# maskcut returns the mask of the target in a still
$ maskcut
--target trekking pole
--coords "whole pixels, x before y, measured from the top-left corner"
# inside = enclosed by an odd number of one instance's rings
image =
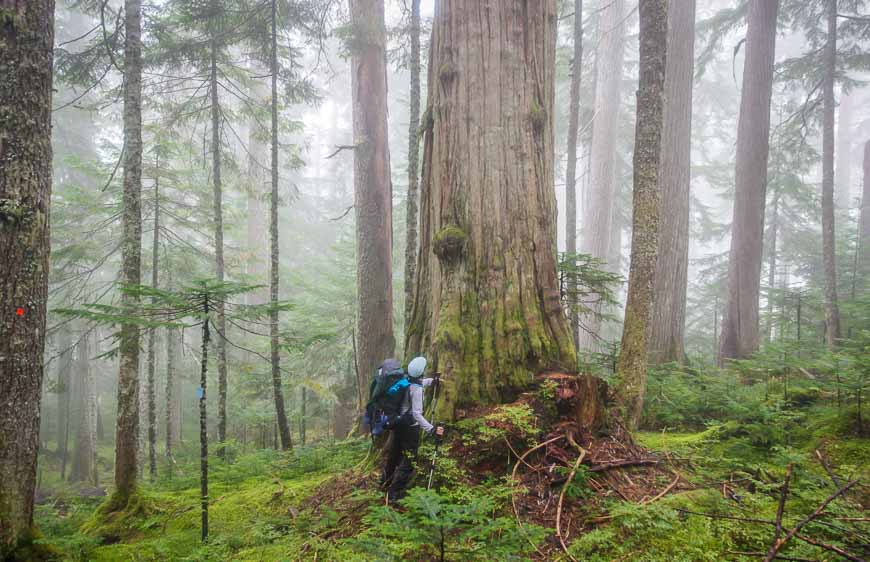
[[[427,490],[431,489],[434,475],[439,448],[442,438],[436,434],[435,439],[435,447],[430,464],[429,474],[428,479]],[[435,415],[440,388],[440,375],[436,373],[434,394],[432,404],[432,420],[433,426],[437,429],[437,424],[435,420]]]

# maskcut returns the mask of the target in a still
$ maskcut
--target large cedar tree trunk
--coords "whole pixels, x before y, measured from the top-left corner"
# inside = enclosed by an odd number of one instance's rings
[[[142,163],[141,84],[141,0],[125,0],[125,57],[124,132],[125,142],[123,212],[122,281],[131,285],[139,285],[141,281],[141,185]],[[118,407],[115,444],[115,493],[111,508],[124,509],[137,484],[137,457],[139,426],[139,363],[140,333],[137,327],[125,324],[121,329],[120,346],[120,361],[117,400]],[[122,304],[129,314],[136,314],[139,298],[123,294]]]
[[[836,65],[837,25],[837,0],[827,0],[827,40],[824,51],[824,75],[822,88],[823,102],[822,142],[822,250],[824,275],[826,336],[827,347],[834,348],[840,337],[840,322],[837,293],[836,248],[834,202],[834,126],[836,101],[834,95]]]
[[[286,414],[282,386],[280,366],[279,337],[279,312],[277,307],[279,298],[279,244],[278,215],[279,192],[278,127],[278,99],[277,26],[277,0],[272,0],[271,7],[271,135],[271,186],[270,209],[270,300],[272,307],[270,311],[270,333],[271,373],[277,423],[280,434],[282,451],[292,449],[291,436]]]
[[[591,174],[583,212],[581,252],[603,260],[612,260],[612,246],[619,246],[612,241],[612,219],[615,188],[615,176],[616,146],[623,66],[625,26],[625,0],[608,0],[603,6],[600,18],[601,38],[598,42],[595,101],[591,156]],[[587,351],[600,351],[601,321],[596,315],[581,319],[583,330],[580,335],[580,349]],[[607,269],[613,271],[619,270],[619,263],[609,263]],[[601,307],[595,306],[595,312],[601,312]]]
[[[577,151],[580,105],[580,90],[582,71],[583,47],[583,0],[575,0],[574,4],[573,47],[573,53],[569,99],[569,118],[567,143],[566,186],[566,254],[575,255],[577,251],[577,187],[576,176],[578,155]],[[580,339],[576,292],[578,288],[576,280],[572,278],[568,288],[569,296],[569,316],[575,348],[579,348]]]
[[[408,357],[424,352],[447,377],[437,418],[451,417],[459,405],[508,401],[531,382],[534,373],[553,368],[575,368],[576,357],[569,324],[562,308],[556,269],[556,245],[553,136],[554,60],[556,25],[556,0],[533,2],[510,0],[489,3],[484,11],[476,0],[446,0],[436,5],[430,55],[427,109],[423,120],[424,146],[421,192],[421,236],[412,320],[405,345]]]
[[[662,153],[661,143],[665,97],[664,85],[665,81],[668,21],[668,0],[640,0],[639,7],[640,30],[639,35],[639,83],[637,97],[637,116],[633,164],[633,210],[631,252],[627,300],[621,348],[617,364],[617,395],[629,427],[635,427],[641,414],[646,385],[649,323],[651,316],[659,237],[659,210],[661,199],[659,176]]]
[[[404,320],[406,334],[410,323],[413,301],[413,291],[416,268],[418,233],[419,166],[419,137],[418,133],[420,106],[420,0],[411,0],[410,43],[410,59],[409,63],[410,77],[408,149],[408,186],[406,210],[405,282],[405,301]]]
[[[3,70],[0,79],[0,253],[3,257],[0,272],[0,390],[3,404],[0,408],[0,559],[11,553],[20,542],[29,539],[33,513],[40,420],[40,399],[42,390],[49,247],[49,205],[51,193],[51,138],[52,56],[54,28],[54,0],[0,0],[0,66]]]
[[[661,155],[659,184],[664,212],[660,215],[658,255],[654,281],[653,304],[648,346],[650,363],[683,362],[685,357],[684,348],[689,235],[690,167],[693,74],[694,68],[695,0],[681,0],[668,6],[668,28],[664,118],[661,142]]]
[[[769,147],[770,107],[773,77],[778,0],[750,0],[739,121],[738,125],[735,173],[735,189],[726,301],[719,347],[719,361],[735,358],[743,358],[757,351],[759,342],[759,299],[761,268],[763,249],[763,230]]]
[[[382,361],[394,353],[392,266],[392,191],[387,121],[387,87],[385,50],[386,40],[383,0],[350,0],[350,11],[353,30],[351,67],[352,73],[353,127],[355,148],[354,153],[354,204],[356,224],[357,290],[358,304],[356,333],[358,349],[358,367],[360,375],[366,381]]]

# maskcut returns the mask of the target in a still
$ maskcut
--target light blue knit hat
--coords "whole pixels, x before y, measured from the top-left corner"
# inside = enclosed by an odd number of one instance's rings
[[[423,373],[426,367],[427,363],[425,357],[420,356],[415,358],[409,363],[408,368],[408,375],[412,378],[419,378]]]

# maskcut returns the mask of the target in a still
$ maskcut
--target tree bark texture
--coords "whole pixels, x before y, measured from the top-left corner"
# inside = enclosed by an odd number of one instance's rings
[[[358,366],[362,377],[367,380],[382,361],[394,354],[392,266],[392,192],[387,121],[387,87],[385,50],[386,40],[383,0],[350,0],[350,12],[353,31],[351,59],[354,145],[354,204],[356,224],[357,290],[358,305],[357,320]]]
[[[201,538],[203,542],[207,540],[209,531],[208,526],[208,509],[209,505],[208,486],[208,445],[207,422],[207,373],[208,349],[210,341],[209,317],[210,307],[208,299],[206,296],[203,307],[204,316],[202,330],[201,355],[200,385],[198,391],[199,404],[200,454],[201,530]]]
[[[125,48],[124,135],[125,139],[123,212],[122,281],[130,285],[139,285],[141,281],[141,239],[142,233],[141,206],[142,143],[141,94],[142,79],[141,42],[141,0],[125,0]],[[125,324],[121,329],[115,448],[115,487],[113,507],[123,509],[137,486],[137,456],[139,425],[139,363],[140,333],[137,327]],[[129,314],[136,314],[139,298],[129,295],[122,295],[122,305]]]
[[[648,349],[647,342],[653,300],[659,237],[659,218],[661,198],[659,175],[662,158],[662,135],[664,123],[666,61],[669,17],[667,0],[639,0],[639,82],[637,98],[637,114],[633,166],[634,173],[632,238],[627,300],[621,348],[617,364],[617,379],[616,392],[628,427],[636,427],[641,415],[646,386]]]
[[[827,0],[827,40],[823,56],[825,68],[822,87],[823,103],[822,138],[822,251],[825,286],[825,298],[826,344],[831,349],[836,345],[840,337],[840,321],[837,292],[836,248],[834,204],[834,126],[836,101],[834,95],[837,49],[837,0]]]
[[[173,446],[177,441],[178,424],[176,418],[177,403],[180,397],[177,391],[176,354],[176,340],[177,334],[176,329],[170,327],[166,331],[166,370],[165,393],[165,409],[164,413],[165,427],[165,455],[171,468],[173,461]]]
[[[772,341],[773,331],[774,296],[776,277],[777,257],[779,218],[779,211],[780,193],[778,190],[774,195],[772,202],[771,219],[771,223],[769,228],[768,261],[768,292],[767,305],[766,340],[768,344]]]
[[[840,98],[839,109],[837,118],[836,131],[835,202],[837,209],[848,210],[851,205],[851,155],[852,129],[854,114],[854,102],[853,95],[842,92]]]
[[[436,6],[430,55],[427,109],[423,120],[424,146],[421,192],[421,236],[412,320],[405,347],[408,356],[427,352],[437,369],[449,375],[435,416],[439,419],[451,418],[457,405],[508,401],[532,381],[534,374],[552,368],[573,369],[577,362],[569,322],[561,306],[556,267],[553,112],[556,1],[509,0],[482,4],[476,0],[446,0]]]
[[[279,314],[277,306],[279,299],[279,251],[278,210],[279,196],[278,187],[279,183],[278,136],[278,92],[277,33],[277,0],[272,0],[271,8],[272,13],[271,22],[271,170],[270,235],[270,301],[272,305],[270,312],[270,331],[271,373],[277,422],[280,434],[282,451],[292,449],[292,441],[286,414],[281,379],[279,343]]]
[[[579,127],[580,99],[580,90],[582,71],[583,49],[583,0],[574,0],[573,50],[572,68],[569,97],[569,117],[567,147],[566,182],[566,254],[573,255],[577,253],[577,185],[576,176],[578,156],[577,150]],[[568,287],[569,295],[569,317],[571,325],[572,337],[576,349],[579,349],[580,339],[577,294],[578,287],[576,279],[572,279]]]
[[[247,176],[249,183],[247,194],[247,226],[246,230],[247,246],[246,273],[254,284],[265,284],[267,276],[266,265],[268,258],[267,254],[266,217],[267,213],[264,207],[269,180],[268,171],[268,162],[269,146],[264,137],[266,133],[257,117],[250,118],[248,141],[248,165]],[[249,93],[256,104],[267,104],[271,93],[263,80],[254,80]],[[265,304],[269,298],[268,289],[263,288],[246,293],[246,303],[251,304]],[[264,65],[252,63],[250,69],[251,73],[258,77],[269,73]]]
[[[615,193],[615,172],[616,146],[623,66],[625,26],[625,0],[612,0],[602,7],[600,19],[600,39],[597,52],[596,82],[591,155],[591,175],[583,211],[581,252],[603,260],[611,259],[611,240],[613,205]],[[601,320],[597,316],[591,315],[581,320],[583,329],[580,335],[580,349],[587,351],[600,351]],[[610,263],[608,269],[619,270],[619,264]],[[595,311],[600,313],[601,307],[595,306]]]
[[[211,137],[213,197],[213,222],[215,245],[215,275],[218,282],[223,284],[225,273],[223,233],[222,184],[221,132],[222,114],[218,92],[217,39],[212,36],[211,45],[211,64],[210,81],[211,103]],[[218,377],[218,440],[222,445],[226,437],[227,415],[226,411],[227,383],[226,334],[225,305],[219,300],[215,304],[217,337],[216,342]],[[218,32],[213,30],[213,35]]]
[[[665,98],[659,178],[659,190],[662,198],[659,231],[658,255],[654,280],[653,305],[648,344],[650,361],[653,365],[668,362],[683,362],[685,358],[684,345],[689,238],[690,168],[693,75],[694,69],[695,0],[683,0],[668,4],[668,16],[667,63],[665,77]]]
[[[750,0],[746,41],[740,112],[738,125],[735,173],[735,198],[733,212],[726,300],[719,347],[719,363],[735,358],[743,358],[757,351],[759,343],[759,299],[761,268],[763,249],[763,229],[769,148],[770,110],[774,64],[776,27],[779,0]]]
[[[58,335],[57,340],[59,344],[60,352],[58,359],[57,382],[56,388],[57,394],[57,414],[56,451],[60,457],[60,478],[65,479],[69,442],[72,377],[71,373],[74,347],[69,332],[63,330]]]
[[[864,146],[863,163],[863,185],[859,229],[860,236],[859,249],[860,253],[859,262],[859,268],[860,276],[864,281],[865,288],[870,281],[870,141],[867,141]]]
[[[90,342],[92,336],[88,333],[84,333],[80,337],[76,352],[76,389],[78,414],[76,420],[75,446],[69,480],[73,482],[87,482],[94,486],[98,485],[97,467],[96,463],[97,445],[97,411],[95,370],[90,366],[91,351]]]
[[[51,119],[54,0],[0,0],[0,118],[0,253],[3,257],[0,272],[0,391],[2,402],[0,409],[0,559],[12,554],[17,545],[31,538],[40,420],[40,400],[42,391],[47,289],[49,266],[49,206],[51,194]]]
[[[411,0],[410,43],[410,59],[409,63],[410,79],[408,149],[408,188],[406,208],[405,282],[405,306],[404,311],[405,333],[407,333],[412,311],[414,281],[416,269],[418,238],[419,163],[419,137],[418,133],[420,116],[420,0]]]
[[[157,336],[155,328],[150,328],[148,334],[147,379],[147,414],[149,475],[152,480],[157,477],[156,428],[156,385],[155,380]],[[158,289],[159,279],[159,245],[160,241],[159,230],[160,226],[159,219],[160,214],[159,195],[159,155],[155,164],[156,172],[154,183],[154,208],[151,274],[151,285],[154,289]]]

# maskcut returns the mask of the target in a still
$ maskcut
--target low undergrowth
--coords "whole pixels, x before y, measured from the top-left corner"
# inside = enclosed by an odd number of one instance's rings
[[[426,561],[503,560],[615,560],[676,561],[760,559],[771,546],[783,482],[790,464],[792,472],[781,524],[786,531],[807,517],[836,491],[832,476],[842,483],[870,476],[870,441],[844,431],[841,414],[827,402],[783,403],[757,385],[754,406],[730,421],[707,413],[695,420],[702,407],[680,405],[683,421],[672,426],[674,411],[666,416],[648,412],[653,431],[636,432],[628,445],[608,434],[591,437],[558,421],[554,409],[540,410],[556,391],[545,384],[514,404],[483,410],[450,428],[448,442],[440,447],[433,488],[425,490],[434,444],[425,438],[420,450],[415,485],[398,509],[386,507],[377,483],[375,463],[364,463],[370,448],[366,440],[305,447],[288,454],[267,450],[229,455],[231,462],[212,459],[209,543],[199,541],[198,479],[195,454],[180,457],[172,473],[142,487],[136,510],[107,519],[95,515],[103,498],[86,497],[60,485],[37,507],[37,522],[47,541],[69,560],[415,560]],[[863,558],[870,556],[870,525],[867,521],[868,489],[860,483],[827,505],[822,514],[804,525],[801,533],[824,547],[793,539],[781,548],[783,557],[834,560],[831,547]],[[531,452],[517,466],[517,458],[544,441],[554,441]],[[557,517],[565,548],[555,533]],[[667,395],[650,407],[661,408]],[[589,455],[578,461],[578,448]],[[620,464],[626,458],[644,462]]]

